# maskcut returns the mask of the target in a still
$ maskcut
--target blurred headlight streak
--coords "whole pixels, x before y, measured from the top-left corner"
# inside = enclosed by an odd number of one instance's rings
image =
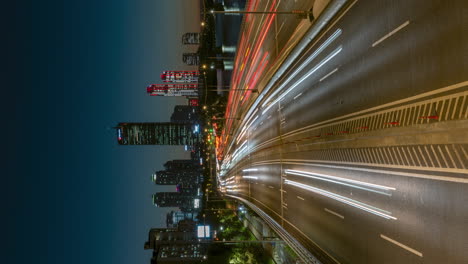
[[[263,110],[262,115],[266,113],[269,109],[284,97],[306,79],[325,64],[335,56],[342,51],[342,46],[340,46],[336,49],[318,64],[314,67],[305,75],[296,82],[288,89],[270,104],[267,106],[265,110]]]
[[[283,89],[285,85],[286,85],[302,70],[314,59],[334,40],[340,35],[341,35],[342,31],[341,29],[337,29],[318,49],[314,51],[312,55],[297,68],[286,80],[281,83],[283,84],[279,86],[269,97],[262,105],[262,107],[264,107],[269,103],[270,99],[274,97],[277,93]]]
[[[334,183],[351,187],[368,191],[385,195],[391,196],[390,192],[396,190],[396,188],[385,186],[370,183],[349,179],[324,174],[314,173],[304,171],[292,170],[285,170],[285,173],[288,174],[300,176],[315,179]]]
[[[243,178],[248,179],[258,179],[258,177],[256,176],[242,176]]]
[[[335,200],[365,211],[384,218],[387,219],[397,220],[397,218],[391,215],[391,212],[386,211],[366,204],[346,197],[333,193],[314,187],[297,182],[288,180],[285,180],[285,184],[287,184],[306,190],[328,197]]]

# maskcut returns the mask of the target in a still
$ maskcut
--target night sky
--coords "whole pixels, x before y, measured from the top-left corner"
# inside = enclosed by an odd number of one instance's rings
[[[158,190],[165,190],[155,186],[150,180],[151,172],[162,169],[162,165],[166,160],[189,158],[183,147],[139,146],[118,146],[112,126],[125,121],[160,122],[169,121],[174,105],[187,103],[185,99],[149,97],[144,90],[149,83],[160,83],[159,73],[163,70],[176,70],[193,69],[182,64],[182,53],[195,51],[197,47],[181,45],[181,35],[186,32],[199,32],[199,0],[72,0],[58,1],[15,1],[2,9],[3,57],[1,109],[3,124],[1,136],[3,142],[2,179],[2,221],[6,236],[2,240],[2,263],[149,263],[151,252],[142,250],[149,228],[165,226],[165,211],[152,206],[151,195]]]

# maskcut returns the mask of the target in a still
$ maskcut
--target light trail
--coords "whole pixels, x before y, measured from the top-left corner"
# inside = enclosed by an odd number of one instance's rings
[[[364,190],[381,194],[391,196],[390,190],[395,192],[396,188],[364,182],[330,175],[294,170],[285,170],[285,173],[319,180],[338,184]],[[363,186],[369,187],[367,188],[361,186]]]
[[[318,49],[314,51],[310,57],[305,61],[281,84],[269,97],[262,105],[262,107],[265,107],[274,96],[278,93],[302,70],[314,59],[339,36],[341,35],[342,31],[341,29],[337,29],[322,45],[320,45]]]
[[[277,98],[274,102],[270,103],[267,107],[262,113],[262,115],[266,113],[269,109],[284,97],[306,79],[311,75],[314,73],[339,53],[342,51],[342,46],[340,46],[330,54],[323,60],[313,68],[304,76],[295,83],[287,90]]]
[[[316,193],[330,198],[337,201],[347,204],[351,206],[365,211],[384,218],[386,219],[397,220],[397,217],[392,216],[390,212],[380,209],[358,201],[349,198],[330,192],[324,190],[297,182],[289,180],[285,180],[285,184],[291,185],[296,187]]]

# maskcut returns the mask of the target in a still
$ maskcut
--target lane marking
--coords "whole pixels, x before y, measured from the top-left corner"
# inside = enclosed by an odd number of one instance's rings
[[[320,79],[319,82],[321,82],[328,77],[334,73],[339,69],[337,68],[336,68],[329,73]]]
[[[327,208],[324,208],[325,211],[338,217],[342,219],[344,219],[344,216],[333,211]]]
[[[268,187],[272,189],[274,189],[274,187],[270,185]]]
[[[282,29],[282,27],[283,27],[285,23],[284,20],[276,34],[275,38],[277,38]]]
[[[300,93],[293,98],[293,100],[297,99],[298,97],[302,95],[302,92]]]
[[[420,257],[423,257],[423,254],[420,252],[399,242],[392,239],[382,234],[380,234],[380,237],[402,248]]]
[[[376,46],[400,30],[410,24],[409,20],[408,20],[401,25],[396,28],[384,36],[372,44],[372,47],[374,47]]]
[[[299,199],[305,201],[305,199],[299,196],[295,196]]]

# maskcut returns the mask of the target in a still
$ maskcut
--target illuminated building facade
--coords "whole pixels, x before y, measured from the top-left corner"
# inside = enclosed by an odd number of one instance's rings
[[[172,82],[181,83],[179,82],[185,83],[189,83],[193,82],[197,83],[199,78],[199,71],[163,71],[160,76],[162,81],[167,82]]]
[[[153,255],[150,263],[152,264],[159,263],[157,264],[195,263],[199,263],[207,258],[207,252],[208,244],[198,242],[195,232],[188,232],[180,231],[174,228],[154,228],[149,231],[149,236],[148,240],[144,245],[144,249],[153,249]]]
[[[147,87],[147,93],[151,96],[185,96],[187,97],[198,96],[198,85],[197,83],[194,83],[190,84],[153,84]]]
[[[168,170],[163,170],[161,171],[157,171],[153,176],[153,180],[155,184],[162,185],[174,185],[181,184],[185,185],[190,184],[197,184],[202,182],[203,178],[199,170],[176,170],[172,171]]]
[[[152,123],[119,123],[116,127],[118,144],[123,145],[195,145],[202,141],[201,134],[194,130],[194,125],[189,124],[165,122],[159,123]]]
[[[196,212],[190,212],[174,211],[169,212],[171,213],[167,213],[166,218],[166,223],[168,228],[173,228],[177,227],[179,222],[183,220],[196,220],[196,218],[198,215],[198,213]]]

